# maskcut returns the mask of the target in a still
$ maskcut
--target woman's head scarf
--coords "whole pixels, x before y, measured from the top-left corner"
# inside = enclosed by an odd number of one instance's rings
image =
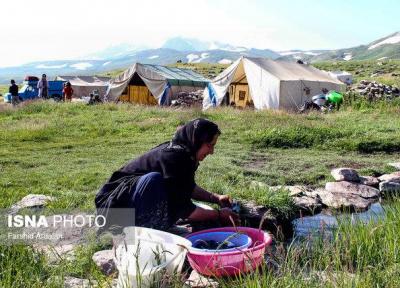
[[[191,121],[186,124],[178,129],[175,134],[172,140],[172,144],[177,144],[183,146],[190,154],[195,155],[198,150],[199,150],[203,143],[211,143],[215,135],[221,134],[221,132],[216,124],[208,120],[202,118],[198,118]]]

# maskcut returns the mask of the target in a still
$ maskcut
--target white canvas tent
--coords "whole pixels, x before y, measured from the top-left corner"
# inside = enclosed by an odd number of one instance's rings
[[[350,85],[352,84],[353,80],[352,74],[346,71],[330,71],[332,72],[328,72],[331,77],[335,78],[344,83]]]
[[[310,100],[315,95],[321,93],[322,87],[330,90],[343,91],[344,87],[343,83],[331,77],[327,73],[310,66],[293,62],[278,61],[262,58],[241,57],[208,84],[203,93],[203,108],[207,109],[214,106],[220,106],[224,98],[229,97],[228,103],[232,105],[244,107],[251,103],[257,109],[282,109],[291,110],[299,108],[306,100]]]
[[[99,92],[100,97],[104,97],[106,93],[109,83],[111,77],[89,76],[57,76],[55,80],[66,81],[70,82],[73,89],[74,90],[73,97],[89,96],[96,88]]]
[[[115,78],[111,80],[109,88],[106,95],[106,100],[111,101],[118,101],[122,95],[126,94],[126,98],[128,102],[151,104],[153,100],[160,105],[168,105],[171,99],[175,93],[182,92],[190,92],[204,89],[210,81],[192,70],[158,65],[136,63]],[[138,87],[144,87],[146,86],[148,90],[148,94],[142,89],[135,89]]]

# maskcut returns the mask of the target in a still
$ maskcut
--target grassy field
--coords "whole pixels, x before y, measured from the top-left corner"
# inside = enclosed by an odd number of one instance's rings
[[[171,138],[177,126],[196,117],[205,117],[214,121],[220,126],[222,133],[214,154],[201,163],[196,178],[198,184],[211,191],[231,195],[236,199],[255,200],[259,203],[274,208],[283,215],[290,216],[292,207],[291,198],[285,193],[273,193],[263,189],[255,190],[248,187],[252,180],[261,181],[269,185],[288,184],[300,184],[319,186],[330,180],[330,169],[342,166],[357,168],[362,175],[375,175],[393,171],[386,163],[398,160],[400,148],[399,112],[400,106],[398,102],[375,104],[357,101],[337,113],[300,115],[283,112],[243,110],[225,108],[204,112],[198,110],[165,108],[110,104],[92,106],[36,101],[13,108],[8,105],[0,105],[0,207],[7,208],[29,193],[52,195],[57,198],[47,209],[67,208],[94,209],[94,194],[113,172],[129,160],[156,145]],[[392,287],[388,281],[399,274],[398,237],[400,230],[397,219],[400,215],[398,201],[394,200],[393,215],[382,222],[353,229],[347,228],[345,242],[323,243],[313,248],[282,250],[279,274],[271,272],[255,277],[251,275],[239,281],[249,287],[319,287],[318,277],[314,275],[308,281],[301,278],[303,274],[312,271],[326,271],[328,275],[326,287],[368,287],[372,283],[378,283],[380,287]],[[65,260],[58,266],[50,265],[44,257],[29,247],[17,246],[8,247],[0,246],[0,287],[60,287],[60,277],[67,275],[96,278],[107,287],[110,280],[100,273],[91,261],[91,255],[102,246],[96,242],[77,251],[76,260]],[[356,277],[349,280],[346,273],[336,276],[341,271],[353,273]],[[367,231],[377,231],[373,235]],[[324,251],[332,251],[328,256]]]
[[[316,68],[321,69],[328,71],[343,70],[352,73],[354,78],[355,82],[357,82],[363,79],[375,81],[388,85],[394,85],[400,87],[400,60],[383,60],[379,61],[375,60],[370,60],[368,61],[349,61],[327,62],[315,63],[313,64]]]

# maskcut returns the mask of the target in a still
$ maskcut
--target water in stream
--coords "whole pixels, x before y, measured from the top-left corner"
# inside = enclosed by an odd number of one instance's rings
[[[335,215],[329,214],[329,211],[324,211],[320,213],[313,216],[308,216],[296,219],[292,221],[294,232],[294,238],[296,239],[320,235],[324,237],[331,237],[333,232],[338,225],[339,220],[349,220],[353,223],[361,222],[363,223],[367,223],[371,221],[375,221],[380,218],[384,218],[384,210],[380,203],[374,203],[368,210],[364,212],[354,213],[343,213]]]

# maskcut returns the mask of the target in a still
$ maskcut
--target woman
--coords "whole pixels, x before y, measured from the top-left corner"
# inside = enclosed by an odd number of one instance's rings
[[[213,194],[195,184],[195,173],[200,162],[214,152],[214,148],[221,133],[217,125],[210,121],[200,118],[191,121],[177,130],[173,139],[158,146],[141,156],[131,161],[113,174],[109,180],[100,190],[96,196],[95,202],[99,212],[107,217],[108,225],[115,223],[110,214],[111,208],[135,208],[135,219],[125,219],[124,223],[119,222],[118,226],[134,225],[163,230],[169,229],[179,218],[190,222],[211,221],[219,222],[223,225],[230,225],[238,222],[238,215],[232,212],[230,196]],[[218,204],[222,208],[217,210],[208,210],[194,205],[191,199]]]

